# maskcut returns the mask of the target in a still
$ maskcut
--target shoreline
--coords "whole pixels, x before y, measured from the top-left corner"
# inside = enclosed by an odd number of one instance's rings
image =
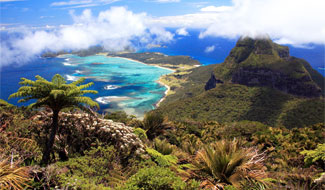
[[[122,57],[118,56],[107,56],[106,54],[106,57],[113,58],[119,58],[124,59],[135,62],[151,66],[157,67],[163,69],[169,70],[173,72],[177,71],[176,70],[161,66],[152,64],[148,64],[140,61],[129,58]]]
[[[158,108],[160,106],[161,102],[163,102],[166,98],[168,94],[168,93],[170,90],[170,86],[169,86],[161,81],[160,82],[160,77],[159,80],[155,81],[161,85],[166,87],[167,88],[164,93],[164,96],[155,104],[155,108]]]
[[[160,76],[158,80],[154,81],[161,85],[166,87],[167,88],[164,93],[164,96],[154,105],[156,109],[157,108],[158,108],[162,101],[164,101],[167,96],[167,95],[170,90],[170,86],[169,86],[161,81],[160,80],[162,76]],[[176,72],[177,71],[169,68],[168,68],[157,65],[148,64],[140,61],[128,58],[116,56],[107,56],[106,54],[106,58],[107,57],[115,58],[113,57],[124,59],[131,61],[132,61],[143,64],[157,67],[162,69],[166,69],[172,71],[172,73]]]

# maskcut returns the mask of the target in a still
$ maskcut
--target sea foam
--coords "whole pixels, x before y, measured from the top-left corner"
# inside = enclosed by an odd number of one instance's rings
[[[79,77],[70,75],[65,75],[67,80],[70,81],[75,81],[79,79]]]
[[[121,87],[114,85],[108,85],[103,88],[106,90],[111,90],[116,89]]]
[[[130,99],[130,97],[124,96],[105,96],[103,97],[99,97],[95,99],[98,102],[102,104],[109,104],[111,102],[116,102]]]
[[[63,62],[62,64],[66,66],[77,66],[68,62]]]

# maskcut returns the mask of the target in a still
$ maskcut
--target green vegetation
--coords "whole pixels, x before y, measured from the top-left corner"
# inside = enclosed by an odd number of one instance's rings
[[[153,112],[149,112],[151,113],[146,114],[142,122],[140,122],[136,123],[137,127],[143,128],[146,132],[146,136],[147,136],[149,140],[153,140],[155,137],[164,132],[164,130],[167,126],[166,125],[166,120],[162,114]]]
[[[32,108],[47,107],[51,109],[53,113],[52,118],[51,130],[49,138],[46,147],[44,151],[42,160],[42,164],[47,165],[50,160],[50,155],[52,151],[55,136],[57,132],[58,128],[59,113],[62,109],[66,108],[77,107],[81,109],[86,110],[85,105],[95,106],[99,108],[99,105],[90,98],[82,96],[87,93],[92,93],[96,95],[97,91],[91,90],[82,90],[89,87],[94,83],[89,83],[84,85],[80,85],[85,81],[84,77],[70,84],[66,84],[66,82],[63,77],[58,74],[53,77],[51,82],[48,81],[40,76],[36,76],[37,80],[33,81],[22,77],[20,84],[22,86],[16,93],[12,94],[9,98],[14,98],[23,97],[17,102],[26,102],[34,99],[38,100],[27,107]]]
[[[181,190],[186,188],[186,183],[182,181],[180,177],[176,176],[170,169],[161,167],[152,167],[148,168],[145,168],[140,170],[133,176],[128,180],[124,189],[131,190],[141,190],[139,189],[156,190],[160,189],[169,190]],[[193,190],[198,188],[198,184],[197,186],[190,189],[194,189]]]
[[[323,164],[319,159],[307,166],[303,160],[318,158],[318,154],[308,154],[312,152],[319,152],[318,144],[323,144],[324,124],[319,124],[303,128],[273,128],[257,122],[244,121],[221,124],[214,122],[174,122],[163,120],[168,126],[163,133],[156,133],[156,138],[152,141],[145,138],[147,132],[140,128],[132,129],[138,136],[142,136],[143,141],[134,141],[137,136],[130,134],[116,138],[112,137],[124,133],[127,126],[107,127],[114,124],[104,119],[99,119],[100,115],[83,115],[79,112],[61,112],[64,119],[60,120],[60,129],[57,134],[53,151],[53,158],[59,158],[62,150],[68,152],[66,160],[58,159],[53,159],[54,163],[46,167],[39,167],[41,156],[40,148],[46,142],[44,129],[51,124],[50,113],[46,111],[33,111],[15,108],[2,107],[1,134],[0,153],[3,158],[10,158],[13,151],[14,162],[22,163],[16,167],[28,166],[31,175],[26,179],[30,187],[38,189],[63,188],[90,189],[142,189],[153,189],[167,186],[173,189],[208,189],[213,188],[238,189],[268,189],[265,187],[276,189],[295,189],[297,184],[310,187],[322,188],[324,186],[313,182],[321,175]],[[146,151],[137,155],[133,150],[137,150],[132,144],[143,144]],[[135,126],[143,122],[136,119],[129,122]],[[128,151],[121,149],[121,145],[129,147]],[[108,122],[102,128],[100,122]],[[127,140],[131,144],[125,144],[123,139]],[[155,121],[147,123],[155,125]],[[156,182],[160,178],[164,180]]]
[[[0,99],[0,106],[12,107],[13,105],[2,99]]]
[[[177,97],[181,97],[182,91],[180,90],[177,94],[166,97],[166,102],[163,102],[157,111],[165,114],[170,120],[179,121],[193,120],[198,121],[217,121],[222,123],[226,122],[248,120],[257,121],[274,126],[285,126],[289,128],[296,127],[301,127],[311,125],[317,123],[324,122],[325,109],[324,111],[325,102],[323,98],[311,98],[311,99],[295,97],[273,89],[262,87],[248,87],[243,85],[233,84],[218,84],[216,88],[210,90],[197,95],[194,94],[196,89],[194,86],[192,95],[183,94],[183,99],[174,101],[173,99]]]
[[[218,190],[262,190],[267,189],[290,190],[303,189],[308,190],[325,189],[324,170],[325,153],[324,138],[325,131],[324,110],[325,102],[323,97],[310,98],[293,95],[267,86],[253,85],[233,84],[233,74],[238,71],[238,62],[249,68],[267,68],[266,72],[274,70],[298,80],[302,78],[311,79],[315,81],[307,81],[313,86],[323,84],[322,78],[315,74],[308,64],[289,56],[288,48],[274,44],[267,40],[255,41],[251,39],[241,39],[221,67],[213,65],[186,70],[180,70],[170,75],[164,76],[163,80],[170,85],[172,91],[157,109],[148,113],[140,120],[123,112],[108,113],[103,116],[85,107],[86,105],[97,107],[97,103],[82,95],[89,93],[96,93],[96,91],[83,89],[90,87],[92,83],[82,85],[84,78],[68,85],[60,75],[55,75],[50,82],[37,75],[37,81],[22,79],[21,88],[9,97],[23,97],[20,101],[37,100],[27,108],[10,105],[5,100],[0,100],[0,189],[82,189],[177,190],[213,189]],[[215,88],[205,91],[205,84],[213,74],[222,73],[224,83],[217,83]],[[162,60],[162,55],[155,53],[151,54],[140,54],[142,61],[157,63]],[[288,68],[283,59],[291,60]],[[181,61],[192,61],[183,57]],[[134,54],[124,54],[132,57]],[[157,57],[150,60],[150,56]],[[295,71],[289,72],[292,67]]]
[[[125,111],[116,111],[114,112],[110,112],[106,113],[104,117],[105,119],[109,119],[114,121],[117,122],[121,122],[125,124],[126,124],[131,121],[135,118],[137,118],[133,115],[129,116],[130,115],[127,115]]]
[[[325,163],[325,144],[323,143],[324,144],[319,144],[315,150],[305,150],[301,152],[301,154],[306,155],[304,160],[306,164],[311,165],[311,164],[319,161],[324,167]]]
[[[244,148],[238,140],[228,141],[219,141],[210,145],[206,146],[202,149],[198,151],[195,160],[195,166],[198,171],[202,172],[202,175],[207,175],[212,178],[209,182],[212,184],[221,183],[233,185],[239,187],[240,178],[250,178],[257,179],[265,177],[265,174],[263,170],[263,164],[261,164],[264,159],[264,155],[259,153],[253,148]]]

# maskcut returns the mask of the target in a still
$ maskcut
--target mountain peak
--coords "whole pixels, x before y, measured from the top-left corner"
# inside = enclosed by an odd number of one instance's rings
[[[290,56],[288,47],[279,45],[275,43],[268,37],[255,39],[248,37],[241,37],[237,42],[235,47],[231,51],[229,55],[225,60],[225,62],[216,66],[215,71],[215,76],[225,82],[228,82],[250,86],[267,86],[291,94],[300,96],[313,97],[321,96],[322,92],[321,91],[322,83],[319,79],[320,74],[314,71],[309,64],[309,63],[301,59]]]

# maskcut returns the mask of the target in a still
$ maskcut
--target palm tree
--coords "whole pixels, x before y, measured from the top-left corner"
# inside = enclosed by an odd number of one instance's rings
[[[261,162],[264,160],[264,154],[258,154],[254,148],[246,148],[242,147],[240,142],[236,140],[230,141],[223,140],[210,145],[206,146],[197,153],[194,163],[196,170],[207,176],[212,177],[211,183],[221,183],[233,185],[238,186],[240,181],[241,180],[247,178],[259,179],[264,176],[263,166]]]
[[[17,102],[25,102],[34,99],[38,100],[36,102],[29,105],[28,108],[32,108],[47,107],[51,109],[53,113],[52,118],[51,130],[43,155],[41,163],[43,165],[47,165],[49,162],[56,134],[58,129],[58,125],[59,113],[62,109],[67,108],[77,107],[83,110],[87,110],[86,105],[99,108],[99,105],[89,97],[84,97],[83,94],[90,93],[95,94],[99,92],[92,90],[82,90],[88,88],[94,83],[86,83],[88,84],[81,85],[85,80],[83,77],[78,80],[69,84],[68,84],[60,74],[55,74],[50,82],[40,76],[36,76],[37,81],[33,81],[25,78],[21,78],[21,82],[18,84],[22,85],[17,92],[10,95],[8,99],[12,98],[23,97]]]

